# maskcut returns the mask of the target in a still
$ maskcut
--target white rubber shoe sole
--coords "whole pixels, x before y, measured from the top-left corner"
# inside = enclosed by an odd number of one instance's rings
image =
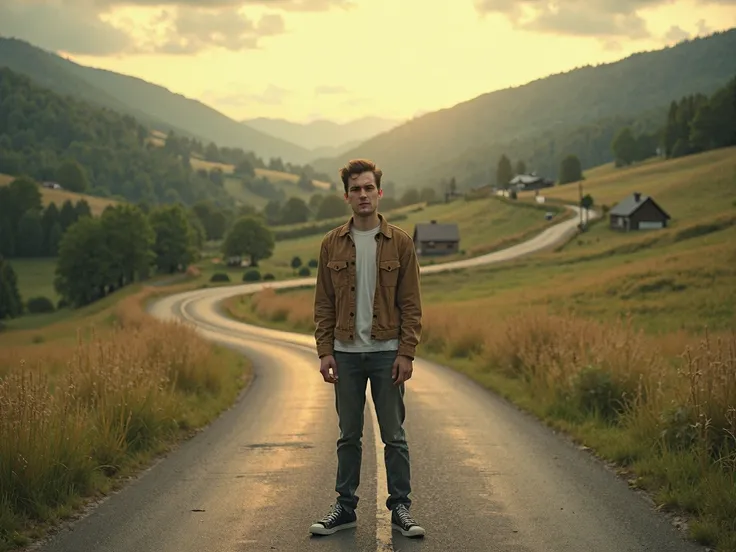
[[[409,530],[405,530],[397,525],[392,523],[392,528],[395,530],[400,532],[403,536],[412,538],[413,537],[419,537],[425,535],[425,531],[422,527],[416,526],[411,527]]]
[[[313,524],[310,528],[310,533],[317,535],[330,535],[335,533],[341,530],[357,527],[357,521],[340,525],[330,529],[325,528],[324,526],[318,523]]]

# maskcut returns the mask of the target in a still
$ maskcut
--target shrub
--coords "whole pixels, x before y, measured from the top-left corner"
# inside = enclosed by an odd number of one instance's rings
[[[624,391],[614,380],[611,372],[596,366],[589,365],[583,368],[573,376],[571,384],[573,397],[583,412],[596,415],[606,420],[613,420],[621,413],[624,399]]]
[[[255,282],[261,280],[261,275],[259,270],[255,268],[251,268],[244,273],[242,280],[245,282]]]
[[[210,279],[210,282],[229,282],[230,278],[228,274],[220,272],[213,274]]]
[[[310,267],[303,266],[305,267],[301,267],[298,273],[300,277],[307,277],[309,276],[311,272],[309,268]]]
[[[27,308],[28,312],[33,314],[54,312],[55,309],[52,301],[46,297],[42,296],[31,298],[27,301]]]
[[[263,279],[264,281],[268,281],[275,280],[275,276],[271,273],[266,273],[265,275],[264,273]]]
[[[310,259],[308,263],[308,266],[311,268],[317,268],[318,266],[318,261],[315,259]]]

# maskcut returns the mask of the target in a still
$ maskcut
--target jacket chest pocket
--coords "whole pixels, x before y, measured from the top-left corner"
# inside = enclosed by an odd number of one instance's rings
[[[398,283],[399,272],[400,264],[399,260],[385,260],[379,262],[379,281],[381,286],[390,287],[396,287]]]
[[[327,263],[332,283],[335,288],[346,286],[349,284],[348,261],[340,260],[332,260]]]

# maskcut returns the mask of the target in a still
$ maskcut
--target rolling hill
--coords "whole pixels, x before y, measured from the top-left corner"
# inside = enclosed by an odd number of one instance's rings
[[[307,149],[269,135],[242,124],[200,102],[172,92],[165,88],[137,78],[108,71],[80,65],[20,40],[0,37],[0,67],[6,66],[12,70],[26,75],[39,84],[61,94],[66,94],[133,116],[141,122],[164,131],[173,130],[178,133],[207,142],[214,142],[220,147],[238,147],[264,158],[279,157],[293,163],[304,163],[313,156]]]
[[[736,74],[736,28],[655,51],[637,53],[617,62],[580,68],[534,81],[522,86],[491,92],[449,108],[426,114],[374,138],[336,158],[317,159],[311,164],[321,172],[333,173],[349,157],[368,157],[377,161],[389,179],[401,186],[420,185],[455,176],[461,188],[495,183],[495,170],[500,154],[505,153],[514,160],[523,159],[529,169],[555,179],[561,159],[569,153],[578,154],[584,167],[592,167],[612,160],[610,145],[612,137],[621,126],[637,121],[663,123],[670,102],[692,93],[709,94]]]

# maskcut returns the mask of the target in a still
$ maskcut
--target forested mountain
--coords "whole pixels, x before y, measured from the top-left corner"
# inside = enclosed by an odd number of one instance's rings
[[[171,203],[178,201],[190,204],[205,198],[224,204],[231,201],[220,183],[191,169],[189,161],[167,148],[152,147],[147,144],[149,130],[132,117],[68,97],[61,96],[32,82],[30,78],[0,67],[0,173],[30,176],[40,181],[57,180],[70,190],[104,196],[120,196],[132,202]]]
[[[263,158],[278,157],[294,163],[303,163],[313,157],[306,149],[254,129],[232,119],[199,101],[190,99],[138,78],[80,65],[20,40],[0,37],[0,67],[4,66],[28,76],[38,83],[62,94],[68,94],[133,116],[141,122],[159,130],[176,132],[205,142],[214,142],[217,146],[241,148]]]
[[[387,178],[400,186],[419,186],[455,177],[460,188],[494,183],[496,163],[502,153],[525,161],[527,168],[554,179],[562,159],[569,154],[576,154],[586,168],[613,160],[610,142],[619,128],[636,122],[660,125],[670,101],[698,92],[709,95],[722,86],[736,73],[736,28],[704,38],[699,38],[657,51],[639,53],[617,62],[593,67],[585,67],[534,81],[525,85],[489,93],[450,108],[426,114],[362,144],[337,158],[313,161],[312,166],[321,172],[334,173],[346,158],[360,156],[375,159],[384,170]]]

